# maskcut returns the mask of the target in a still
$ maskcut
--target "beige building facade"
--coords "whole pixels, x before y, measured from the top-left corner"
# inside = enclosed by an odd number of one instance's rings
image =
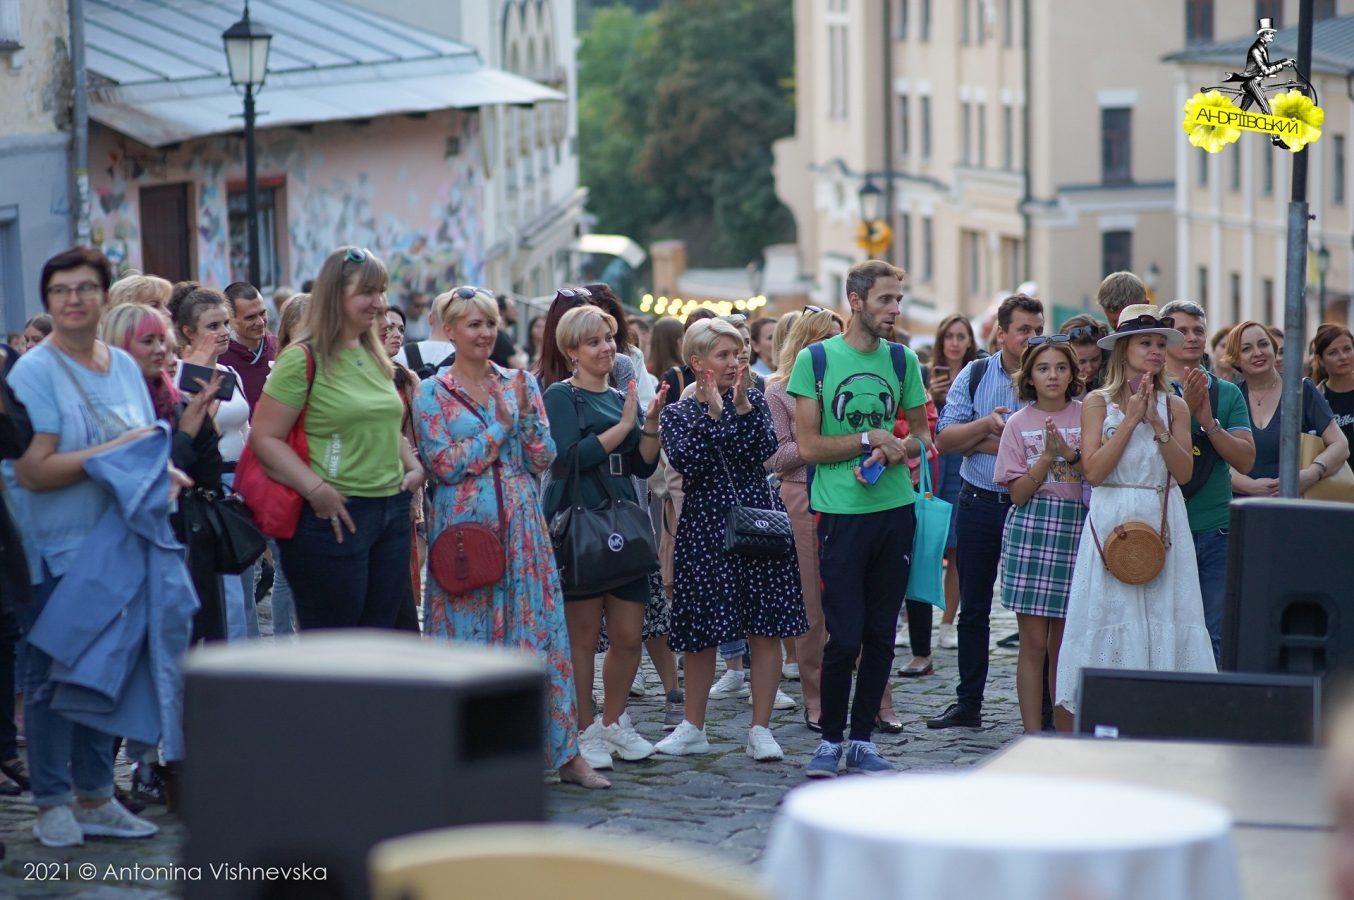
[[[1176,158],[1176,279],[1184,296],[1202,303],[1216,325],[1251,319],[1282,326],[1287,264],[1286,248],[1293,156],[1286,148],[1277,148],[1263,135],[1243,132],[1239,140],[1213,155],[1190,145],[1184,131],[1177,127],[1174,150]],[[1346,323],[1350,318],[1350,293],[1354,272],[1354,201],[1351,197],[1350,139],[1354,129],[1354,100],[1347,89],[1347,73],[1354,69],[1354,3],[1342,2],[1331,7],[1339,15],[1315,23],[1312,80],[1325,116],[1321,139],[1308,147],[1308,199],[1310,210],[1306,280],[1307,322],[1317,323],[1321,305],[1318,251],[1324,246],[1329,263],[1326,280],[1325,320]],[[1255,29],[1237,26],[1217,36],[1226,39],[1173,54],[1176,101],[1180,107],[1201,88],[1219,85],[1226,72],[1242,69]],[[1296,2],[1291,12],[1268,49],[1271,61],[1296,55]],[[1291,78],[1291,69],[1270,79],[1277,84]]]
[[[977,317],[1022,283],[1032,280],[1055,321],[1092,306],[1097,285],[1106,272],[1129,268],[1150,277],[1160,295],[1175,294],[1175,147],[1167,132],[1176,116],[1176,73],[1161,56],[1186,44],[1187,2],[1154,0],[1134,4],[1043,0],[796,0],[797,132],[776,146],[777,191],[796,216],[802,273],[814,282],[818,301],[841,303],[843,274],[866,254],[855,245],[859,189],[868,179],[886,190],[895,239],[888,258],[906,267],[912,292],[904,316],[918,337],[951,311]]]

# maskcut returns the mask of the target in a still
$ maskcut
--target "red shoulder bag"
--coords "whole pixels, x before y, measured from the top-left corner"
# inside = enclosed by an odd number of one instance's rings
[[[233,488],[253,514],[256,526],[267,536],[277,539],[291,539],[295,534],[304,502],[302,495],[291,487],[273,479],[268,475],[250,447],[247,443],[237,463]],[[302,462],[309,465],[310,455],[305,429],[306,409],[315,376],[315,358],[309,345],[301,344],[307,360],[307,390],[303,407],[285,441]]]

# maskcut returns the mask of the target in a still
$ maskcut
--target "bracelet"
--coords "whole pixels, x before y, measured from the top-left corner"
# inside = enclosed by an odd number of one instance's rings
[[[1038,486],[1042,486],[1043,481],[1036,479],[1031,473],[1027,472],[1023,474]]]
[[[1326,464],[1318,458],[1312,460],[1313,465],[1321,466],[1321,477],[1325,478],[1328,473],[1328,468]]]
[[[322,480],[308,491],[304,495],[306,499],[310,499],[311,495],[326,485],[326,483]]]
[[[660,438],[662,434],[658,431],[650,432],[641,428],[640,432],[642,436],[654,438]]]
[[[1067,461],[1069,466],[1074,466],[1080,463],[1082,459],[1082,452],[1080,448],[1078,448],[1074,456]]]

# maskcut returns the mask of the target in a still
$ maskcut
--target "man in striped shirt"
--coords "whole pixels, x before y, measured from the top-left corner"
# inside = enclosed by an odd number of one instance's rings
[[[1019,293],[1003,300],[997,314],[998,355],[969,363],[956,377],[948,393],[945,408],[937,426],[937,450],[964,454],[960,472],[963,481],[955,514],[960,606],[957,628],[960,679],[956,700],[942,714],[926,721],[929,728],[980,727],[982,703],[988,667],[992,594],[1001,554],[1002,535],[1010,503],[1008,489],[994,482],[996,455],[1006,419],[1024,405],[1017,397],[1012,382],[1028,339],[1043,333],[1044,319],[1041,301]]]

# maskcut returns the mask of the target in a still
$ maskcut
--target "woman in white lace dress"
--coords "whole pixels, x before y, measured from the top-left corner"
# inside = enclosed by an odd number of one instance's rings
[[[1182,339],[1170,318],[1159,319],[1155,305],[1135,305],[1124,309],[1117,331],[1098,342],[1111,352],[1106,386],[1085,398],[1082,411],[1083,473],[1094,488],[1076,563],[1056,681],[1055,702],[1064,714],[1075,713],[1081,670],[1088,667],[1172,671],[1214,672],[1215,664],[1205,624],[1195,556],[1184,499],[1178,485],[1189,480],[1192,469],[1190,414],[1182,399],[1171,393],[1164,378],[1165,350]],[[1109,572],[1098,549],[1118,525],[1131,521],[1161,526],[1164,501],[1166,505],[1165,564],[1154,580],[1138,586],[1121,582]],[[1062,715],[1059,727],[1070,728],[1070,720]]]

